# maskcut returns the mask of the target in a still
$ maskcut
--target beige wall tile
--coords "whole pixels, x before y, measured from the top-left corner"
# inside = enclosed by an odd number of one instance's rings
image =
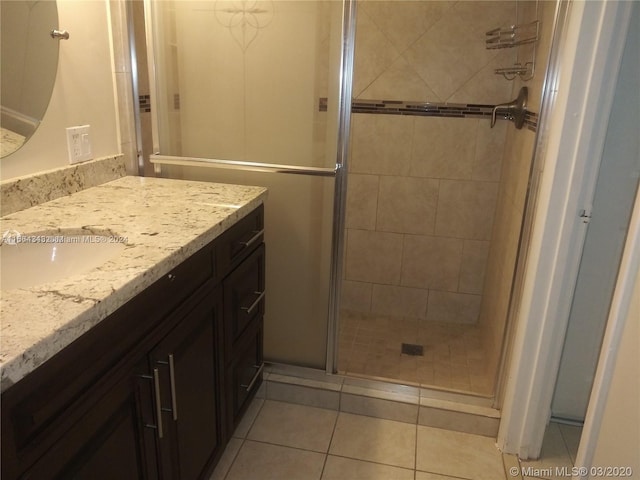
[[[405,286],[455,291],[457,289],[462,255],[463,241],[455,238],[428,236],[406,235],[404,239],[404,248],[402,262],[402,272],[401,285]]]
[[[485,273],[489,250],[490,242],[484,241],[464,240],[464,243],[459,282],[458,291],[462,293],[482,294],[483,292]]]
[[[403,236],[399,234],[382,232],[376,232],[360,230],[349,230],[347,239],[346,258],[346,279],[351,280],[387,284],[399,284],[400,279],[402,252],[402,244]]]
[[[403,52],[412,44],[437,21],[443,16],[454,3],[449,1],[429,2],[423,1],[419,2],[413,1],[375,1],[373,2],[361,2],[362,10],[366,11],[373,21],[390,40],[399,52]]]
[[[360,94],[358,98],[372,100],[428,101],[432,101],[437,96],[433,92],[420,77],[409,63],[402,57],[400,57],[389,67],[369,86]]]
[[[341,307],[344,308],[361,312],[367,312],[371,310],[372,287],[372,283],[343,280],[342,286]]]
[[[507,126],[506,122],[497,122],[493,128],[489,128],[489,123],[486,121],[479,121],[478,130],[476,140],[476,148],[472,171],[472,179],[484,181],[500,181],[506,136]]]
[[[348,177],[347,202],[346,209],[346,227],[360,229],[374,230],[376,223],[376,214],[378,202],[378,197],[379,177],[376,175],[364,175],[350,173]]]
[[[454,323],[461,323],[472,324],[477,322],[480,308],[481,299],[481,295],[474,295],[449,292],[445,292],[434,290],[429,291],[429,299],[427,313],[427,321],[432,321]]]
[[[499,184],[492,182],[477,182],[446,180],[440,181],[440,187],[436,220],[436,235],[479,240],[490,240]]]
[[[358,97],[362,91],[376,79],[382,72],[392,64],[399,55],[399,53],[366,12],[363,9],[357,16],[354,68],[353,93],[354,97]]]
[[[526,129],[516,130],[513,124],[509,124],[507,128],[507,136],[503,161],[501,182],[507,196],[514,205],[521,210],[523,209],[534,148],[535,133]]]
[[[401,233],[426,234],[432,234],[434,230],[439,182],[436,180],[394,176],[384,176],[380,178],[379,197],[377,213],[377,230]]]
[[[475,141],[479,120],[468,118],[450,118],[422,117],[415,120],[415,130],[413,147],[411,155],[411,167],[410,171],[412,176],[452,179],[471,179],[475,153]]]
[[[511,25],[516,21],[516,10],[515,3],[507,0],[505,1],[487,1],[479,2],[469,1],[457,2],[454,8],[454,13],[469,25],[469,30],[484,37],[485,32],[498,27],[503,27]]]
[[[487,50],[482,39],[472,32],[471,26],[475,23],[462,20],[459,16],[452,13],[444,16],[404,53],[404,56],[441,100],[448,98],[472,77],[496,55],[495,50]]]
[[[350,173],[364,173],[390,175],[408,175],[410,166],[411,144],[413,133],[413,118],[402,116],[386,115],[356,114],[352,117],[352,130],[351,135],[352,151],[350,167]]]
[[[512,66],[514,62],[514,52],[510,49],[496,50],[496,56],[487,64],[479,70],[465,83],[445,100],[452,103],[466,103],[497,104],[504,103],[511,100],[516,97],[512,94],[512,84],[501,76],[495,74],[495,69]],[[487,128],[490,126],[489,119],[485,119],[480,123]],[[506,123],[504,120],[498,123]]]
[[[374,284],[372,298],[371,311],[380,314],[405,317],[426,318],[428,295],[428,290],[424,289],[387,285],[382,285]]]
[[[527,110],[539,113],[540,109],[542,90],[545,78],[544,71],[549,53],[550,46],[552,41],[552,35],[554,23],[555,7],[555,2],[539,2],[537,6],[533,1],[522,2],[519,6],[520,14],[522,23],[535,20],[535,9],[538,8],[538,13],[537,18],[540,22],[539,40],[535,43],[536,51],[536,73],[533,79],[525,81],[518,79],[512,82],[513,86],[512,96],[515,97],[522,86],[526,85],[529,90],[528,106]],[[529,60],[531,58],[526,51],[527,49],[523,49],[521,58]]]

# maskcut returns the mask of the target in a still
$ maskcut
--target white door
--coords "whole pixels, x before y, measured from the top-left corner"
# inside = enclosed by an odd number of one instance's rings
[[[552,417],[579,421],[584,420],[606,322],[640,174],[640,155],[638,137],[638,126],[640,122],[640,92],[637,81],[640,76],[640,37],[630,28],[626,46],[624,51],[605,142],[601,165],[596,186],[591,219],[586,219],[589,223],[566,336],[552,407]]]

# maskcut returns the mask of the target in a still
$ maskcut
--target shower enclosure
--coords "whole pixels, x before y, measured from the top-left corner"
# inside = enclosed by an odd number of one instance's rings
[[[267,304],[265,319],[265,359],[327,370],[331,372],[489,397],[494,395],[508,335],[508,317],[521,235],[542,87],[557,3],[509,0],[492,2],[364,1],[356,3],[331,1],[193,1],[146,2],[147,32],[155,79],[154,165],[157,175],[195,180],[266,185],[270,191],[266,206]],[[491,129],[492,107],[515,98],[523,85],[530,91],[524,129],[500,118]]]
[[[554,2],[425,2],[362,2],[358,11],[353,94],[354,100],[348,182],[345,261],[339,342],[338,371],[349,374],[492,397],[503,356],[509,307],[537,127],[536,123],[556,6]],[[491,107],[516,97],[524,85],[529,93],[524,129],[519,130],[511,123],[498,121],[492,129],[488,118]]]

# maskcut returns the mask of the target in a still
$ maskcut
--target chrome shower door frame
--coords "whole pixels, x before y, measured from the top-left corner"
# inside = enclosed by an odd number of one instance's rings
[[[232,160],[164,155],[160,153],[159,132],[159,114],[157,108],[152,110],[152,123],[153,153],[149,159],[154,166],[155,173],[160,175],[163,165],[200,166],[238,170],[326,177],[335,177],[334,189],[328,308],[327,315],[327,336],[325,369],[327,373],[337,373],[337,367],[340,294],[342,286],[342,270],[345,230],[345,220],[347,185],[347,163],[349,148],[355,38],[356,14],[356,0],[342,0],[342,21],[338,101],[337,144],[335,168],[307,167]],[[150,95],[152,104],[158,105],[158,80],[156,60],[154,24],[151,13],[153,0],[144,0],[145,14],[146,43],[150,82]]]

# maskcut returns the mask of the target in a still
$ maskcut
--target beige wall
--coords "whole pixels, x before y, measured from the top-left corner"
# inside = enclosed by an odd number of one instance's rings
[[[500,181],[494,225],[479,320],[487,359],[487,372],[496,372],[500,360],[516,262],[520,235],[536,134],[525,128],[517,131],[511,122],[507,127],[506,141],[502,163],[502,175]],[[539,114],[544,76],[551,40],[555,7],[555,2],[540,2],[538,16],[540,20],[540,39],[536,46],[536,73],[533,79],[524,82],[520,79],[515,79],[510,96],[514,99],[523,85],[529,89],[528,110]],[[523,15],[527,18],[535,18],[535,2],[523,2]]]
[[[6,179],[68,165],[68,158],[65,127],[91,124],[91,139],[94,158],[116,155],[120,150],[116,98],[115,93],[108,7],[106,1],[58,0],[59,28],[70,31],[71,39],[60,42],[60,47],[57,77],[49,107],[39,128],[24,147],[0,161],[0,177]]]
[[[459,323],[476,323],[479,316],[501,172],[502,153],[507,125],[501,121],[491,130],[488,120],[469,118],[442,118],[355,114],[352,118],[351,151],[348,182],[347,229],[343,307],[352,310]],[[354,97],[358,99],[490,104],[511,100],[512,84],[492,71],[514,61],[514,52],[509,50],[486,50],[484,42],[485,32],[499,26],[512,24],[515,17],[514,2],[365,2],[359,2],[355,59]]]
[[[632,467],[634,475],[630,478],[636,478],[640,473],[640,420],[640,271],[636,280],[633,297],[627,318],[616,360],[611,386],[609,391],[598,438],[592,465],[597,467],[612,466]],[[590,478],[606,478],[597,475]]]

